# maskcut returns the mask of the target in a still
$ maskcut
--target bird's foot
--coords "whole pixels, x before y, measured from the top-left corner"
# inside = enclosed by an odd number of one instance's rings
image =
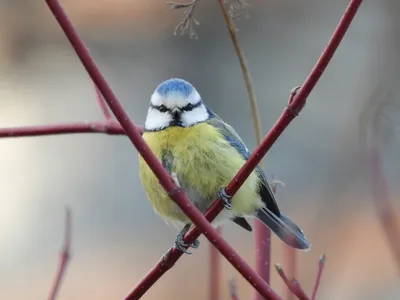
[[[224,207],[229,210],[232,210],[232,205],[229,200],[232,198],[231,196],[227,194],[225,188],[220,188],[222,189],[218,190],[217,195],[221,200]]]
[[[184,237],[185,235],[188,231],[190,227],[190,224],[187,224],[181,231],[177,236],[175,243],[175,248],[181,251],[182,252],[190,255],[192,253],[187,251],[187,248],[191,247],[192,248],[196,249],[200,246],[200,242],[197,240],[192,244],[188,244],[184,242]]]

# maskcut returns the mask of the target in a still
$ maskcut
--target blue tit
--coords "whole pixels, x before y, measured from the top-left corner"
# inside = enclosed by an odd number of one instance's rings
[[[221,198],[225,207],[212,224],[217,226],[226,220],[230,220],[248,231],[252,231],[252,227],[245,218],[250,217],[256,218],[271,229],[284,243],[296,249],[307,250],[311,247],[302,230],[290,219],[282,213],[278,207],[274,194],[271,190],[263,170],[258,166],[251,174],[229,203],[230,197],[226,194],[224,189],[250,156],[250,152],[234,129],[227,124],[204,103],[196,89],[188,81],[173,78],[162,82],[156,89],[151,97],[150,103],[144,127],[143,137],[151,149],[174,180],[185,192],[197,208],[203,213],[209,208],[218,195]],[[150,201],[155,211],[168,223],[182,228],[175,243],[177,248],[183,250],[189,246],[184,244],[183,237],[191,226],[191,221],[181,210],[169,196],[159,183],[157,178],[144,160],[140,156],[139,161],[141,180]],[[198,240],[191,247],[198,247]]]

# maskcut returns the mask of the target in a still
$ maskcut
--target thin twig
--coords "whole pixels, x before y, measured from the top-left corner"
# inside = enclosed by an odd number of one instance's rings
[[[233,21],[231,17],[233,11],[237,11],[237,9],[242,8],[240,4],[244,4],[245,2],[235,1],[236,5],[231,4],[231,10],[229,13],[224,4],[224,0],[218,0],[220,7],[222,11],[229,34],[241,67],[248,96],[252,116],[254,132],[257,144],[260,144],[262,139],[261,124],[258,106],[252,81],[250,72],[246,62],[245,56],[240,46]],[[256,271],[268,284],[270,281],[270,270],[271,248],[271,232],[269,228],[256,219],[254,223],[255,246],[256,252]],[[254,297],[255,300],[262,300],[262,296],[255,290]],[[262,167],[262,162],[259,163]]]
[[[97,101],[105,118],[107,121],[111,121],[112,120],[112,116],[110,112],[109,111],[108,107],[101,93],[98,89],[96,85],[94,85],[96,93],[97,99]]]
[[[278,273],[292,293],[299,299],[302,300],[310,300],[310,299],[306,294],[302,288],[299,282],[295,278],[289,279],[288,278],[285,273],[281,265],[279,264],[275,264],[275,267]]]
[[[266,298],[275,299],[281,299],[270,287],[240,256],[218,233],[210,223],[223,208],[222,201],[214,201],[218,206],[211,211],[212,216],[210,219],[210,211],[207,219],[202,214],[193,204],[188,198],[184,192],[178,190],[176,185],[161,163],[153,153],[142,137],[137,125],[133,123],[117,98],[111,89],[89,52],[87,48],[80,38],[58,1],[54,0],[46,0],[47,4],[69,40],[79,58],[94,82],[101,92],[109,107],[133,144],[139,152],[142,157],[150,167],[164,189],[170,194],[172,199],[178,206],[192,221],[197,227],[189,231],[199,236],[202,232],[208,240],[215,246],[244,277],[246,280]],[[144,288],[141,284],[140,291],[136,290],[126,297],[126,299],[137,299],[146,292],[149,287]],[[240,180],[243,182],[235,183],[238,189],[250,174]],[[185,244],[190,237],[188,234],[184,238]],[[233,195],[236,191],[229,190],[229,195]],[[170,251],[173,252],[175,248]]]
[[[167,2],[166,4],[170,5],[172,10],[182,9],[182,8],[186,9],[184,12],[184,17],[176,27],[174,31],[174,35],[176,35],[179,30],[180,35],[188,34],[189,38],[193,38],[197,39],[198,37],[194,29],[194,27],[199,25],[199,23],[194,17],[194,13],[198,0],[194,0],[188,3],[183,3]]]
[[[323,271],[325,267],[326,261],[326,257],[324,253],[323,255],[321,255],[318,266],[318,270],[316,279],[313,290],[311,300],[316,300],[316,297],[319,287]]]
[[[118,122],[114,121],[109,122],[105,121],[101,122],[92,122],[72,123],[56,124],[52,125],[50,124],[44,125],[0,128],[0,138],[6,138],[25,137],[38,136],[57,135],[66,134],[89,133],[99,133],[111,135],[126,135],[123,129]]]
[[[321,56],[305,81],[299,93],[294,89],[289,100],[289,105],[285,110],[277,122],[268,133],[260,144],[253,152],[252,156],[248,159],[244,165],[228,186],[226,190],[230,196],[240,188],[243,179],[247,178],[255,167],[288,125],[296,117],[303,107],[307,98],[323,73],[343,38],[343,37],[357,12],[363,0],[351,0],[345,12]],[[129,299],[138,299],[160,278],[169,270],[182,255],[178,250],[171,249],[136,286],[129,296]],[[211,208],[209,208],[205,216],[209,220],[213,220],[222,209],[220,202],[214,202]],[[188,244],[192,244],[201,233],[196,227],[190,230],[185,236],[184,241]]]
[[[240,64],[249,100],[253,122],[254,131],[256,139],[256,143],[260,144],[262,139],[261,124],[258,106],[252,81],[250,72],[246,61],[245,56],[240,46],[233,21],[224,5],[224,0],[218,0],[221,9],[228,29],[229,35],[233,44],[234,48]]]
[[[58,292],[61,286],[62,280],[65,275],[67,266],[71,256],[71,211],[67,206],[66,210],[65,221],[65,226],[64,243],[62,252],[60,256],[60,260],[54,283],[51,290],[48,300],[55,300]]]
[[[59,3],[55,0],[46,0],[47,4],[59,23],[85,68],[101,92],[111,110],[132,142],[148,165],[152,168],[153,172],[163,187],[167,192],[176,191],[176,187],[173,181],[141,136],[137,126],[132,122],[101,73],[90,54],[73,27]],[[298,94],[291,99],[290,106],[286,108],[280,118],[231,182],[226,189],[228,195],[233,196],[252,172],[266,153],[290,123],[297,115],[328,64],[354,17],[360,5],[363,0],[352,0],[326,48]],[[170,194],[173,200],[192,221],[196,225],[185,235],[184,242],[190,245],[202,232],[209,241],[215,245],[230,262],[264,297],[274,299],[281,299],[276,293],[272,291],[267,283],[245,263],[229,244],[222,238],[210,224],[209,221],[214,219],[223,209],[222,201],[215,201],[205,215],[207,221],[182,191]],[[139,299],[179,258],[182,254],[172,249],[142,281],[126,299]]]

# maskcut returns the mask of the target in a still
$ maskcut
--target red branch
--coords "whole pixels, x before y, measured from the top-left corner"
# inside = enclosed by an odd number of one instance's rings
[[[320,283],[320,282],[325,265],[326,259],[325,255],[323,254],[320,258],[319,262],[317,275],[313,290],[312,296],[310,299],[307,295],[302,288],[298,280],[293,276],[288,277],[280,264],[275,264],[276,269],[278,273],[285,283],[291,294],[301,300],[315,300]]]
[[[101,109],[104,116],[107,121],[111,121],[112,120],[112,116],[109,111],[106,103],[103,96],[95,84],[95,88],[97,99],[97,101]]]
[[[260,221],[256,218],[254,221],[255,251],[256,251],[256,272],[268,283],[270,283],[270,272],[271,250],[271,230],[267,227]],[[254,300],[263,300],[262,295],[255,291],[254,294]]]
[[[257,220],[255,220],[254,225],[255,244],[256,254],[256,271],[266,282],[270,283],[270,272],[271,250],[271,230],[263,224]],[[270,185],[272,192],[276,195],[278,185],[285,185],[281,182],[273,179]],[[255,300],[263,300],[263,296],[259,294],[255,290],[253,298]]]
[[[209,277],[209,286],[210,292],[209,299],[212,300],[216,300],[220,299],[219,294],[220,296],[220,285],[222,272],[221,267],[221,256],[218,250],[211,243],[210,246],[210,258],[209,262],[210,262],[209,268],[210,272]],[[222,229],[223,228],[219,227],[218,226],[217,230],[221,235]]]
[[[285,265],[286,263],[288,270],[288,277],[290,278],[294,278],[296,277],[297,269],[297,253],[296,249],[292,248],[285,244],[282,245],[283,249],[284,255],[286,259]],[[270,185],[273,192],[275,194],[277,193],[277,189],[278,185],[284,186],[284,183],[280,181],[273,179]],[[289,290],[291,289],[287,288],[287,292],[286,299],[290,300],[294,299],[294,294]]]
[[[296,278],[297,270],[297,255],[296,250],[284,244],[283,246],[286,259],[286,263],[288,267],[288,274],[289,278]],[[286,300],[290,300],[294,299],[294,295],[291,291],[289,287],[287,290],[287,295]]]
[[[66,210],[65,225],[65,229],[64,244],[62,252],[60,256],[60,260],[54,283],[53,285],[48,300],[55,300],[58,292],[60,288],[62,280],[66,272],[66,268],[70,259],[71,251],[70,253],[71,243],[71,211],[67,206]]]
[[[320,282],[324,268],[325,268],[326,258],[324,253],[323,255],[321,255],[319,262],[317,275],[313,290],[311,300],[315,300],[319,288]]]
[[[187,197],[184,192],[178,189],[172,179],[141,136],[140,129],[132,122],[106,81],[86,47],[78,35],[61,6],[56,0],[46,0],[47,4],[59,23],[65,34],[76,52],[82,63],[100,91],[111,110],[119,122],[129,138],[140,154],[153,171],[162,186],[181,209],[192,221],[199,229],[195,228],[198,237],[202,231],[206,237],[231,263],[265,298],[274,299],[281,299],[269,286],[235,251],[218,233],[209,222],[211,219],[206,219]],[[137,299],[141,297],[150,286],[146,286],[142,283],[139,287],[126,297],[126,299]],[[222,203],[220,208],[214,209],[214,218],[222,209]],[[246,178],[249,176],[250,172],[235,189],[237,190]],[[185,243],[189,241],[190,235],[186,235]],[[178,251],[182,254],[179,250],[173,249],[171,252]],[[228,191],[232,195],[233,191]]]
[[[288,277],[291,278],[296,278],[297,268],[297,250],[285,244],[282,244],[284,255],[286,259],[285,265],[286,263],[288,271]],[[272,190],[275,195],[276,193],[279,185],[284,186],[284,183],[280,181],[273,179],[270,185]],[[295,296],[291,291],[289,287],[287,287],[287,294],[285,299],[290,300],[294,299]]]
[[[287,107],[281,116],[248,160],[233,179],[226,189],[227,193],[231,195],[238,190],[240,186],[259,162],[288,125],[294,118],[304,105],[306,99],[325,69],[341,41],[344,35],[351,23],[362,1],[363,0],[352,0],[346,10],[340,22],[332,36],[326,48],[303,85],[298,94],[292,94],[290,98],[290,106]],[[171,249],[139,283],[131,294],[132,298],[126,299],[138,299],[167,271],[172,267],[182,254],[177,249]],[[221,210],[223,205],[217,200],[209,209],[205,215],[208,220],[214,219]],[[192,228],[185,236],[185,242],[190,244],[194,242],[201,233],[197,228]]]
[[[92,79],[102,94],[109,107],[136,148],[158,178],[162,186],[170,193],[171,197],[192,221],[196,226],[189,231],[184,240],[190,245],[202,233],[219,250],[256,290],[268,299],[281,299],[278,295],[270,289],[269,285],[245,263],[229,244],[222,238],[209,222],[214,219],[223,208],[221,201],[216,201],[205,215],[207,221],[186,196],[184,192],[177,190],[173,181],[142,138],[139,129],[131,120],[114,94],[73,27],[59,3],[55,0],[46,0],[47,3]],[[278,121],[264,139],[228,186],[226,190],[229,195],[233,196],[284,130],[297,115],[305,104],[306,99],[324,71],[337,48],[363,0],[352,0],[325,50],[297,95],[292,95],[290,103]],[[182,253],[175,249],[171,249],[156,266],[141,282],[126,299],[138,299],[175,263]]]
[[[285,283],[286,285],[293,294],[297,296],[298,299],[303,300],[310,300],[310,299],[306,294],[302,288],[299,282],[295,278],[289,279],[288,278],[285,273],[281,265],[277,264],[275,266],[278,273]]]
[[[101,133],[111,135],[125,135],[125,133],[121,126],[115,121],[105,122],[92,122],[70,123],[50,125],[25,126],[19,127],[0,128],[0,138],[23,137],[35,136],[56,135],[66,134],[87,133]]]

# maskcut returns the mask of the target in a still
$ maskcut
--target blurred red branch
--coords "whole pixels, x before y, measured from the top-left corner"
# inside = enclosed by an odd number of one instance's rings
[[[117,121],[104,121],[102,122],[91,122],[71,123],[48,125],[26,126],[18,127],[0,128],[0,138],[23,137],[34,136],[57,135],[65,134],[88,133],[100,133],[112,135],[125,135],[124,131]]]
[[[299,299],[302,300],[315,300],[316,296],[319,286],[323,271],[325,266],[326,258],[324,254],[319,258],[318,270],[311,298],[309,298],[302,288],[298,280],[293,276],[288,277],[280,264],[275,264],[276,269],[278,273],[285,283],[291,293]]]
[[[66,272],[66,269],[71,255],[70,251],[71,245],[71,211],[67,206],[66,210],[65,223],[65,227],[64,244],[62,252],[60,256],[60,260],[54,283],[51,290],[48,300],[55,300],[58,292],[60,288],[62,280]]]
[[[211,243],[209,244],[210,250],[210,258],[209,263],[210,261],[209,270],[210,270],[209,277],[209,287],[210,291],[209,298],[211,300],[216,300],[220,299],[219,294],[220,296],[220,286],[222,273],[221,266],[221,256],[218,250]],[[218,226],[217,231],[221,234],[222,232],[222,228]]]
[[[112,116],[108,109],[107,104],[105,101],[103,96],[99,90],[96,85],[94,85],[96,93],[97,99],[97,101],[101,109],[104,116],[107,121],[111,121],[112,120]]]
[[[297,255],[296,250],[284,244],[283,246],[284,250],[284,255],[286,259],[286,263],[288,270],[288,274],[289,278],[296,278],[297,274]],[[290,300],[294,299],[294,295],[291,291],[289,287],[287,290],[287,295],[286,300]]]
[[[326,259],[325,254],[324,254],[322,255],[321,256],[319,262],[317,275],[313,290],[311,300],[316,300],[316,297],[319,287],[323,271],[325,267]]]
[[[283,252],[284,252],[284,256],[286,259],[285,265],[287,265],[288,272],[287,276],[290,278],[296,278],[297,268],[297,253],[296,249],[290,247],[285,244],[282,244]],[[273,192],[275,194],[277,193],[278,187],[279,185],[284,186],[285,186],[283,182],[279,181],[280,180],[273,179],[270,185]],[[287,288],[286,298],[284,299],[290,300],[294,299],[295,295],[293,294],[288,286],[286,286]]]
[[[283,280],[290,291],[295,295],[296,295],[298,299],[303,300],[310,300],[310,299],[305,293],[297,279],[293,277],[292,279],[288,279],[288,278],[280,264],[275,264],[276,269],[278,273]]]
[[[236,28],[232,16],[232,4],[230,12],[227,10],[225,0],[218,0],[228,31],[232,43],[240,64],[249,100],[252,117],[255,136],[257,144],[260,144],[263,136],[261,129],[261,120],[259,114],[259,110],[254,88],[252,82],[250,71],[246,61],[245,55],[240,46]],[[255,240],[255,249],[256,271],[267,283],[270,283],[270,272],[271,250],[271,230],[260,221],[255,219],[253,225]],[[254,291],[254,300],[261,300],[264,298],[256,291]],[[260,161],[260,165],[262,168],[262,161]]]
[[[207,221],[186,196],[184,192],[177,190],[175,184],[161,164],[154,155],[142,138],[139,129],[131,120],[114,94],[70,22],[59,3],[54,0],[46,0],[47,3],[92,79],[100,91],[111,110],[134,145],[159,179],[162,186],[170,193],[171,197],[193,222],[196,226],[186,234],[184,241],[190,245],[202,233],[207,237],[245,278],[266,298],[275,299],[281,299],[278,295],[270,289],[269,285],[244,262],[233,249],[208,222],[214,219],[223,208],[221,201],[215,201],[206,214]],[[253,154],[226,188],[226,192],[232,196],[240,187],[284,130],[297,115],[305,104],[306,99],[316,84],[336,50],[355,15],[360,5],[363,0],[352,0],[343,17],[335,31],[328,45],[297,95],[293,93],[288,106],[278,121],[264,139],[262,143],[256,148]],[[150,273],[141,282],[126,299],[139,299],[155,282],[167,270],[173,265],[182,254],[175,249],[171,249]]]
[[[186,196],[184,192],[178,189],[172,179],[164,168],[161,163],[154,155],[141,136],[140,130],[131,120],[106,81],[86,47],[78,35],[59,3],[54,0],[46,0],[47,4],[54,15],[87,71],[98,88],[101,92],[106,102],[133,144],[158,178],[160,183],[186,215],[187,215],[197,227],[190,232],[195,232],[198,237],[202,232],[206,237],[231,263],[265,298],[274,299],[281,299],[269,286],[234,250],[218,233],[209,222],[222,210],[222,205],[219,200],[217,204],[221,204],[219,208],[214,208],[214,214],[213,218],[207,220]],[[151,285],[147,285],[142,281],[140,284],[126,299],[139,299],[145,292],[155,281],[150,280]],[[249,172],[236,187],[236,191],[252,171]],[[172,249],[167,256],[173,255],[174,250],[179,252],[179,256],[183,253],[178,250]],[[190,236],[186,235],[185,244]],[[230,195],[233,195],[231,190],[228,190]],[[156,277],[152,271],[153,277]],[[255,165],[251,168],[255,169]]]

